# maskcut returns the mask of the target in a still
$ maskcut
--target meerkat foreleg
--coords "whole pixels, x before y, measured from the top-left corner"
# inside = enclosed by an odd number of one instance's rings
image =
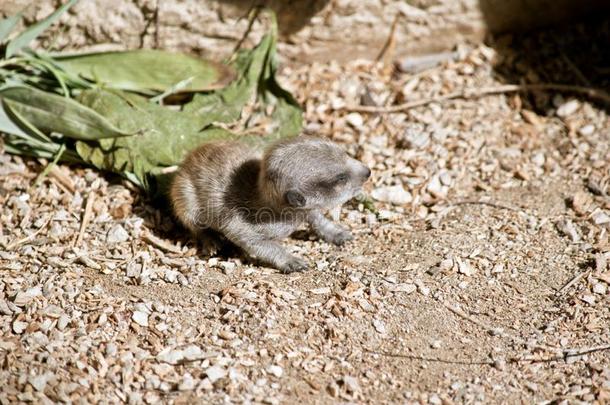
[[[245,227],[241,227],[236,224],[232,225],[223,230],[226,237],[246,252],[250,256],[274,267],[285,273],[301,272],[307,270],[309,266],[305,260],[292,255],[286,251],[282,245],[274,240],[269,239]]]
[[[352,234],[347,230],[341,226],[333,222],[327,218],[319,211],[313,211],[308,214],[307,220],[316,234],[325,241],[337,245],[341,245],[348,241],[352,240],[353,238]]]

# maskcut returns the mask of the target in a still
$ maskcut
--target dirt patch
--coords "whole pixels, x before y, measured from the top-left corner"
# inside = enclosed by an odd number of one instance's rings
[[[209,402],[330,403],[345,401],[368,403],[420,402],[425,403],[571,401],[606,402],[610,396],[609,230],[610,124],[606,112],[585,100],[552,93],[544,116],[535,113],[526,96],[502,94],[427,104],[395,114],[365,114],[348,110],[365,99],[384,106],[453,91],[499,85],[493,75],[494,50],[481,46],[464,53],[459,60],[415,75],[391,75],[384,66],[363,62],[313,64],[283,71],[282,78],[305,106],[306,132],[332,138],[374,170],[367,192],[382,200],[403,199],[399,205],[377,200],[377,215],[352,202],[341,211],[341,221],[354,231],[355,240],[342,248],[332,247],[306,234],[285,244],[312,263],[310,272],[287,276],[250,263],[238,254],[201,258],[189,239],[160,208],[152,206],[126,183],[79,167],[65,168],[34,185],[42,165],[1,153],[0,292],[0,374],[2,397],[7,401],[48,401],[183,402],[204,398]],[[92,197],[92,223],[80,232],[84,208]],[[182,253],[174,253],[142,236],[149,231]]]

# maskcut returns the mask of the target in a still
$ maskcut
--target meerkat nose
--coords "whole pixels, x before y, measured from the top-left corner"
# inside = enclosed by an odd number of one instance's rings
[[[366,180],[367,179],[370,177],[371,173],[371,172],[370,168],[369,168],[365,166],[364,176]]]

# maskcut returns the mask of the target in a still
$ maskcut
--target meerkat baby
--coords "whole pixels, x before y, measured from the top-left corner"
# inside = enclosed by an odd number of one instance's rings
[[[286,273],[307,270],[307,261],[289,254],[277,240],[287,237],[305,222],[309,223],[316,234],[322,239],[339,246],[353,238],[350,232],[326,218],[323,212],[341,205],[358,194],[371,172],[369,168],[349,156],[337,145],[328,140],[312,137],[300,136],[274,143],[264,151],[258,151],[253,147],[237,141],[222,141],[206,143],[188,155],[175,176],[171,187],[170,196],[174,212],[179,221],[195,235],[206,229],[218,231],[249,255]]]

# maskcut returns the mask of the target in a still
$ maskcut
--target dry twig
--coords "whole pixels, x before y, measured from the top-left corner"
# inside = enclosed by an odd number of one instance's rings
[[[54,215],[50,214],[41,227],[36,231],[26,237],[9,244],[6,248],[9,251],[15,249],[15,248],[32,240],[44,230],[50,222],[53,216]]]
[[[485,87],[477,89],[467,89],[423,99],[412,101],[397,105],[387,107],[377,106],[347,106],[342,108],[348,111],[372,113],[391,113],[402,112],[414,108],[437,102],[441,102],[454,99],[475,99],[490,95],[506,93],[551,90],[565,92],[570,92],[582,94],[591,98],[610,104],[610,95],[601,90],[579,86],[559,84],[523,84],[521,85],[510,84],[492,87]]]
[[[178,247],[167,242],[153,235],[149,232],[146,231],[142,233],[142,239],[147,242],[163,250],[173,253],[182,253],[182,250]]]
[[[74,247],[78,246],[82,240],[86,228],[90,220],[92,212],[93,205],[95,198],[95,193],[91,192],[88,196],[81,224],[78,235],[76,239],[73,244],[73,248]]]
[[[578,274],[571,279],[560,289],[556,292],[556,295],[559,295],[563,293],[569,289],[574,285],[581,279],[589,274],[590,274],[590,270],[588,270]]]

